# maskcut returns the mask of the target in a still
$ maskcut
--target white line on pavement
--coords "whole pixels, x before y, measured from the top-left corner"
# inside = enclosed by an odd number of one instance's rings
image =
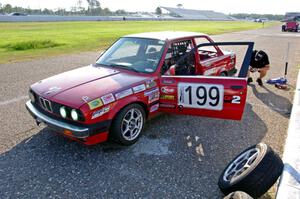
[[[0,106],[6,105],[20,101],[26,99],[28,99],[28,96],[19,96],[21,97],[17,97],[9,100],[3,101],[0,102]]]

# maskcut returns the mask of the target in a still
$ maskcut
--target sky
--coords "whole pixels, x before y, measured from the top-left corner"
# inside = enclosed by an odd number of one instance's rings
[[[147,11],[154,12],[157,6],[176,7],[177,4],[182,4],[184,8],[190,9],[211,10],[222,12],[227,14],[232,13],[246,13],[269,14],[284,14],[287,12],[300,12],[300,0],[188,0],[184,1],[176,0],[128,0],[124,1],[112,0],[99,0],[102,8],[107,7],[111,10],[123,9],[127,11]],[[14,6],[18,6],[34,8],[48,8],[52,9],[59,8],[64,8],[68,9],[76,4],[77,0],[9,0],[0,0],[0,4],[10,4]],[[86,6],[86,0],[82,0]]]

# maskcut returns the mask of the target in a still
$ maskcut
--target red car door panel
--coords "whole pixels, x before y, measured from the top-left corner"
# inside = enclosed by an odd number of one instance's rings
[[[246,101],[247,91],[247,82],[245,78],[212,77],[198,76],[162,76],[161,81],[160,111],[173,113],[190,115],[211,117],[224,119],[241,120]]]
[[[249,67],[250,60],[254,44],[253,42],[217,42],[215,43],[210,43],[197,45],[191,52],[192,53],[198,50],[198,47],[216,45],[242,45],[248,47],[239,73],[237,77],[198,76],[161,76],[160,81],[160,93],[159,110],[165,112],[190,115],[211,117],[216,118],[238,120],[242,118],[243,113],[246,102],[247,90],[247,74]],[[186,54],[178,62],[178,63],[190,55]]]

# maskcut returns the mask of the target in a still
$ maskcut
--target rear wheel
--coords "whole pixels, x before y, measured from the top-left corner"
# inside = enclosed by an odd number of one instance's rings
[[[122,109],[117,115],[112,123],[111,132],[110,132],[113,139],[120,143],[124,145],[131,145],[135,143],[138,139],[143,129],[145,122],[146,115],[144,110],[143,107],[138,104],[131,104]]]
[[[222,76],[228,76],[226,72],[223,72],[219,75]]]

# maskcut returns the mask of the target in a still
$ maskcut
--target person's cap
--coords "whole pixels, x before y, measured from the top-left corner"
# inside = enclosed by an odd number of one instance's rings
[[[255,55],[255,61],[259,61],[263,59],[264,56],[263,51],[259,50],[261,51],[257,51]]]

